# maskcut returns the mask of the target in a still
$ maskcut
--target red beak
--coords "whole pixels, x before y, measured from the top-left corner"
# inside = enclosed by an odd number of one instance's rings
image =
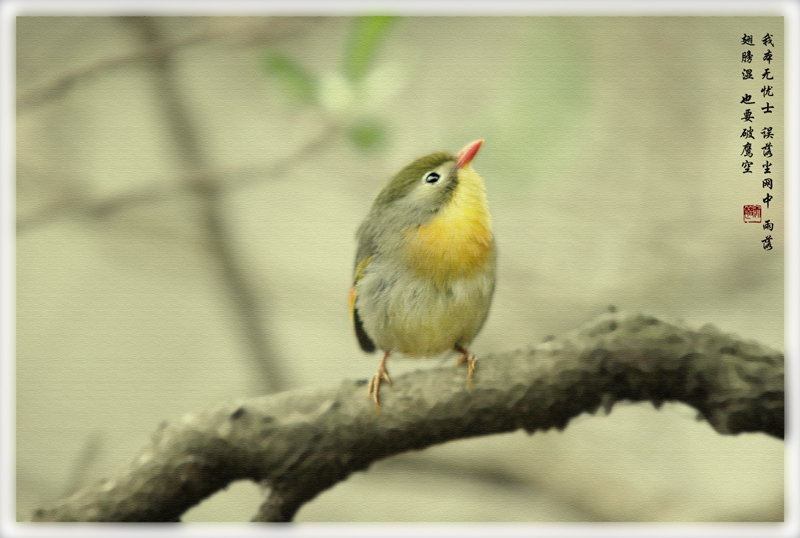
[[[481,146],[484,141],[483,139],[479,139],[469,144],[465,147],[458,153],[457,158],[456,169],[460,169],[469,164],[473,159],[477,153]]]

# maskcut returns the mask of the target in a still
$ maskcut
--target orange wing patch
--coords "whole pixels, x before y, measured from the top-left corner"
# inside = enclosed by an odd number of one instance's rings
[[[357,338],[362,349],[367,352],[374,352],[376,348],[375,344],[367,334],[363,326],[363,322],[359,316],[358,311],[355,307],[356,295],[356,284],[363,276],[369,263],[372,259],[372,255],[363,260],[357,265],[354,277],[354,282],[351,286],[349,294],[349,307],[350,315],[356,334]]]

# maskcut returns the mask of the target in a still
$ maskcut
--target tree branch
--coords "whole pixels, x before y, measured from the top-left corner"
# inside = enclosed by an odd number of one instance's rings
[[[378,416],[367,398],[365,381],[346,381],[336,388],[285,392],[185,416],[181,421],[160,427],[148,448],[115,476],[88,487],[52,507],[35,511],[34,521],[176,521],[191,506],[237,479],[262,481],[271,487],[271,494],[254,518],[259,521],[290,521],[302,505],[357,470],[363,470],[379,459],[451,440],[523,429],[530,433],[555,427],[562,430],[571,419],[585,412],[593,413],[601,406],[610,409],[619,400],[650,401],[657,406],[666,401],[680,401],[695,407],[718,433],[763,432],[782,439],[784,432],[784,354],[705,326],[697,332],[641,315],[608,313],[579,329],[528,350],[488,355],[479,360],[472,393],[466,390],[463,368],[444,367],[395,377],[394,384],[381,392],[382,406]]]
[[[92,198],[88,193],[72,192],[49,204],[26,215],[17,216],[16,225],[17,234],[25,232],[64,217],[83,216],[91,218],[105,218],[127,208],[155,203],[187,195],[187,187],[214,181],[213,188],[224,193],[252,184],[284,175],[298,162],[320,151],[333,140],[336,129],[330,122],[325,122],[320,132],[290,154],[275,161],[214,171],[210,175],[206,169],[185,174],[177,183],[161,180],[101,199]],[[47,81],[36,88],[21,91],[17,99],[18,112],[32,108],[44,102],[61,97],[78,83],[136,64],[155,65],[159,68],[185,49],[209,43],[237,43],[244,46],[267,45],[288,37],[294,38],[305,33],[323,18],[305,16],[301,17],[271,17],[266,28],[261,24],[218,30],[204,30],[185,38],[169,42],[159,36],[158,39],[145,39],[145,45],[136,52],[98,60]],[[122,21],[138,22],[143,17],[120,17]],[[179,145],[183,138],[177,137]],[[153,25],[156,18],[148,23]]]
[[[254,369],[261,377],[260,384],[267,392],[275,392],[286,387],[285,375],[278,352],[272,345],[262,316],[263,302],[259,305],[234,248],[234,244],[225,221],[225,210],[219,178],[212,173],[213,168],[203,149],[196,120],[182,98],[173,57],[166,55],[153,58],[149,65],[153,72],[157,100],[162,109],[166,126],[176,147],[177,153],[186,169],[194,174],[195,180],[188,188],[197,195],[207,247],[219,265],[221,277],[230,294],[235,311],[238,315],[242,334],[251,349]],[[161,30],[158,18],[136,16],[123,19],[137,29],[143,42],[157,45],[166,45],[167,41]]]
[[[180,178],[175,183],[164,178],[154,179],[143,186],[137,186],[121,193],[100,198],[93,198],[88,194],[72,193],[42,208],[16,217],[16,233],[22,234],[53,222],[61,218],[84,217],[94,219],[107,219],[120,212],[137,206],[154,204],[187,197],[187,186],[196,184],[201,181],[201,175],[197,173],[189,173]],[[335,139],[337,127],[327,122],[315,135],[289,154],[268,162],[257,164],[220,169],[211,174],[211,179],[218,178],[217,189],[225,195],[242,188],[267,181],[275,181],[286,175],[297,163],[319,153]],[[203,172],[206,181],[210,181],[208,174]]]
[[[103,58],[83,65],[42,82],[35,86],[22,89],[17,96],[17,112],[22,113],[49,102],[63,97],[78,84],[87,82],[97,77],[110,74],[117,70],[171,56],[190,48],[210,43],[224,43],[248,47],[268,45],[288,37],[294,38],[310,29],[310,25],[321,21],[321,17],[270,17],[268,26],[261,24],[243,26],[239,25],[231,29],[205,29],[187,37],[170,42],[160,42],[133,52]]]

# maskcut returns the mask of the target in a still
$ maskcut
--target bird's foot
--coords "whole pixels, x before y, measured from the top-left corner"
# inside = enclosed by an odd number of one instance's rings
[[[477,357],[465,348],[456,344],[455,349],[463,355],[457,360],[456,366],[466,363],[468,368],[467,385],[468,389],[472,390],[473,377],[477,361]]]
[[[378,395],[380,386],[383,380],[387,381],[389,385],[393,385],[385,365],[385,364],[390,352],[386,352],[379,366],[377,371],[370,380],[368,387],[368,398],[372,397],[375,403],[375,409],[376,415],[379,411],[380,407]]]

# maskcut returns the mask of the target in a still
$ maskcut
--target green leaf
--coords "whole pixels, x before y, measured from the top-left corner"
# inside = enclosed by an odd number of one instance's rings
[[[306,102],[314,102],[316,95],[316,79],[298,63],[294,60],[284,55],[277,53],[269,53],[264,59],[264,69],[267,74],[280,80],[286,91],[291,95],[301,101]]]
[[[345,72],[352,81],[359,81],[369,69],[381,42],[385,40],[388,31],[398,18],[393,16],[369,16],[365,17],[358,17],[353,20],[353,28],[345,60]]]
[[[355,145],[361,149],[368,150],[375,149],[384,143],[386,139],[386,130],[381,122],[374,120],[365,120],[355,124],[350,130],[349,135],[351,140]]]

